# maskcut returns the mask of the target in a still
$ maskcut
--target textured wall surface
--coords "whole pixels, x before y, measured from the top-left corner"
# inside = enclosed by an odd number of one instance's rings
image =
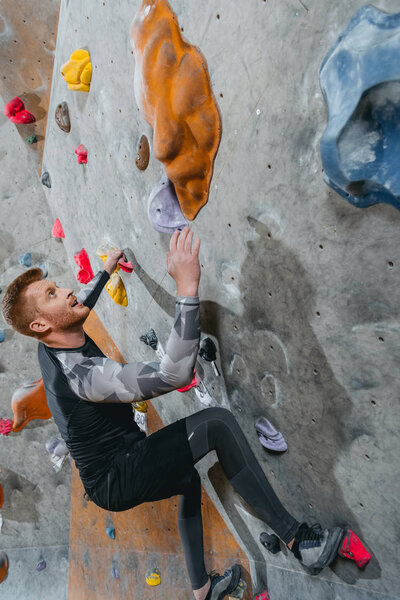
[[[272,600],[287,597],[329,599],[399,598],[399,466],[397,367],[400,354],[397,291],[400,277],[398,240],[400,213],[388,205],[356,210],[322,183],[319,142],[328,117],[317,78],[323,57],[362,1],[250,0],[233,2],[174,0],[172,6],[189,41],[199,47],[207,60],[211,81],[221,111],[223,131],[208,200],[192,227],[202,238],[202,330],[217,340],[224,382],[215,380],[208,365],[204,365],[205,380],[217,403],[230,407],[247,434],[253,448],[284,504],[299,519],[317,520],[326,525],[348,523],[368,545],[375,557],[365,571],[341,559],[317,578],[304,578],[292,556],[267,554],[258,542],[259,532],[266,528],[231,490],[212,456],[202,462],[203,483],[252,562],[254,583],[268,580]],[[134,63],[128,29],[140,2],[87,2],[83,10],[77,10],[77,0],[62,1],[43,165],[51,174],[52,188],[45,191],[53,217],[59,216],[64,227],[69,264],[76,271],[72,253],[86,247],[94,270],[102,265],[94,252],[103,238],[121,247],[130,246],[139,264],[132,275],[122,274],[128,295],[128,308],[119,307],[104,293],[97,306],[98,313],[127,360],[155,357],[137,338],[151,325],[165,343],[172,321],[174,285],[166,274],[165,257],[169,239],[151,228],[147,218],[147,199],[163,169],[152,155],[148,169],[141,173],[135,166],[137,144],[143,132],[152,140],[151,130],[138,111],[133,94]],[[79,47],[88,47],[94,71],[89,94],[71,92],[59,73],[60,65]],[[267,455],[260,446],[252,424],[263,413],[284,433],[290,449],[282,457]],[[175,393],[153,403],[166,423],[202,408],[192,391],[183,396]],[[55,108],[61,100],[69,103],[72,127],[69,135],[59,130],[53,118]],[[88,165],[77,165],[74,149],[81,142],[88,150]],[[393,12],[399,9],[398,0],[378,0],[376,7]]]
[[[52,436],[60,436],[53,420],[36,420],[31,422],[20,432],[0,437],[0,483],[4,490],[4,503],[1,509],[3,524],[0,534],[0,549],[7,553],[10,563],[8,578],[1,584],[0,595],[6,599],[24,600],[28,598],[34,600],[56,598],[63,600],[67,597],[69,538],[71,466],[69,457],[58,474],[54,470],[44,443]],[[8,284],[27,268],[18,264],[18,256],[31,251],[33,267],[44,261],[50,277],[63,287],[76,285],[62,244],[51,237],[52,219],[36,169],[37,164],[29,148],[20,136],[16,126],[10,123],[3,114],[4,103],[0,96],[0,272],[1,300]],[[12,418],[11,399],[14,390],[25,383],[37,380],[41,376],[37,358],[37,341],[20,335],[7,327],[0,315],[0,328],[6,328],[6,339],[0,346],[0,418]],[[35,567],[43,557],[47,563],[47,569],[36,574]]]

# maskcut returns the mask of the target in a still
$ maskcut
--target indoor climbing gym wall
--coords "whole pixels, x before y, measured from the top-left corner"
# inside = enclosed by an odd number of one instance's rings
[[[16,275],[40,263],[51,279],[78,292],[102,267],[110,248],[123,248],[126,258],[117,267],[84,328],[106,355],[119,362],[161,358],[173,320],[175,285],[165,270],[171,232],[188,224],[201,239],[201,344],[193,385],[134,408],[136,421],[149,433],[210,405],[231,409],[284,506],[300,521],[346,527],[358,536],[344,541],[336,561],[316,577],[310,578],[230,486],[213,452],[200,462],[206,566],[223,572],[234,561],[242,565],[242,581],[229,597],[264,600],[400,600],[399,512],[400,500],[397,362],[399,358],[400,184],[396,158],[400,147],[400,12],[399,0],[378,0],[371,7],[358,0],[170,0],[86,0],[17,4],[4,0],[0,14],[1,80],[1,142],[0,297]],[[41,383],[34,339],[23,338],[0,322],[0,597],[11,600],[185,599],[192,597],[176,526],[177,497],[119,513],[102,510],[90,502],[49,412]]]

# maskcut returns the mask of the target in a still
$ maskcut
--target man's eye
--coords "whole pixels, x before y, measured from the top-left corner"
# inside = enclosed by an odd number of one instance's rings
[[[49,295],[54,295],[54,291],[50,290],[49,293]]]

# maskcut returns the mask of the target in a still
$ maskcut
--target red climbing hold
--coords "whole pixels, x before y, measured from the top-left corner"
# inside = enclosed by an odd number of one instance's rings
[[[59,219],[57,217],[53,225],[52,232],[52,236],[56,238],[65,238],[65,234],[64,233],[63,228]]]
[[[0,419],[0,434],[3,435],[8,436],[11,430],[12,426],[11,420],[6,418],[4,419]]]
[[[355,533],[351,530],[348,530],[344,538],[341,546],[338,552],[340,556],[354,560],[359,568],[363,568],[370,562],[371,556]]]
[[[87,253],[85,249],[83,249],[74,255],[74,259],[76,263],[80,269],[77,275],[77,278],[80,283],[86,284],[93,279],[94,275],[91,267],[89,258]]]
[[[254,600],[270,600],[269,594],[267,590],[266,590],[262,592],[261,592],[255,596]]]
[[[15,97],[7,103],[4,107],[4,113],[8,118],[23,110],[24,110],[25,107],[23,102],[19,97]]]
[[[122,270],[128,273],[132,273],[133,269],[133,266],[131,262],[126,262],[121,259],[118,262],[119,265]]]
[[[197,370],[194,370],[194,374],[191,383],[184,387],[177,389],[177,391],[181,392],[185,392],[189,390],[197,385],[196,376],[195,377],[196,371]]]
[[[14,123],[19,124],[25,124],[34,122],[35,118],[33,114],[26,110],[23,102],[19,97],[15,97],[6,104],[3,111],[5,115]]]
[[[77,154],[78,158],[78,163],[81,164],[87,164],[87,151],[85,147],[81,144],[77,146],[77,148],[75,150],[75,154]]]

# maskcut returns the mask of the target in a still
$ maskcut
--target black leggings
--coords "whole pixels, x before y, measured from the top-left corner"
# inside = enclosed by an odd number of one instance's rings
[[[218,407],[204,409],[186,418],[186,430],[194,462],[197,462],[212,450],[216,451],[221,467],[235,490],[255,511],[260,518],[273,529],[283,542],[288,543],[295,535],[299,524],[284,508],[274,492],[250,447],[241,428],[230,410]],[[179,484],[181,497],[179,504],[178,527],[184,551],[188,571],[193,589],[199,589],[207,582],[208,577],[204,564],[202,519],[201,514],[201,485],[198,470],[194,469]]]

